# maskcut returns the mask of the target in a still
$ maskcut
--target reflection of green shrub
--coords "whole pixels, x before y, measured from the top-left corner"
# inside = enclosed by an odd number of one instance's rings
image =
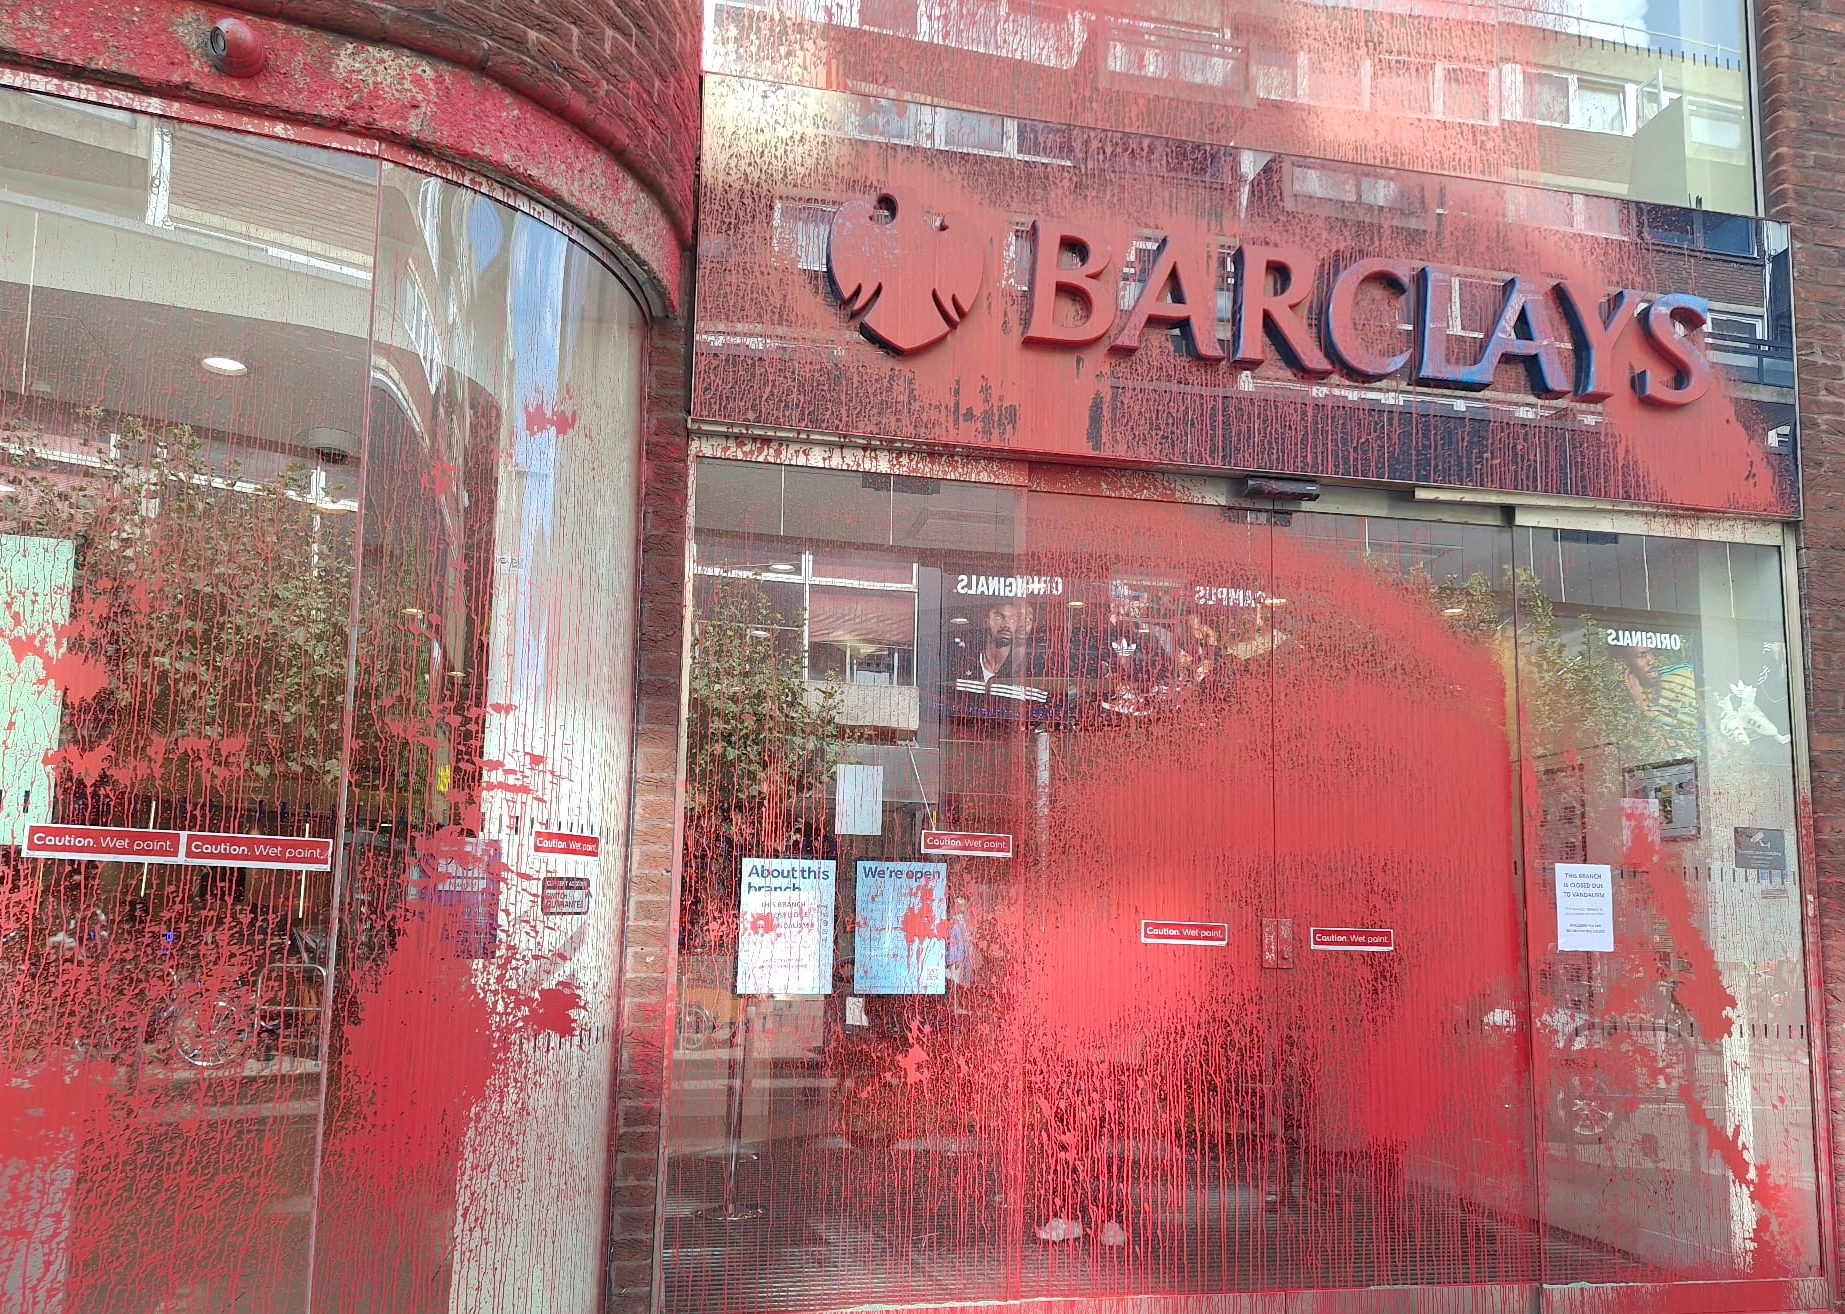
[[[65,756],[95,783],[104,777],[135,792],[272,794],[285,785],[323,799],[339,779],[353,567],[351,523],[317,513],[311,501],[311,470],[296,466],[259,485],[243,481],[236,466],[214,469],[196,433],[184,425],[154,429],[130,417],[95,465],[74,474],[63,463],[31,458],[7,474],[19,491],[10,501],[6,532],[73,541],[77,553],[70,625],[53,640],[58,651],[90,658],[101,668],[94,692],[66,689]]]
[[[715,946],[733,942],[740,858],[817,854],[825,839],[826,792],[840,752],[837,695],[806,682],[799,650],[775,643],[775,628],[788,624],[754,580],[718,580],[695,625],[688,694],[685,850],[686,936]]]
[[[1463,580],[1453,576],[1438,586],[1424,576],[1423,583],[1439,596],[1446,617],[1456,628],[1486,640],[1509,629],[1515,634],[1518,653],[1517,688],[1528,755],[1542,755],[1606,744],[1619,745],[1637,760],[1689,751],[1694,745],[1679,742],[1636,702],[1623,681],[1621,667],[1598,628],[1587,629],[1578,647],[1567,640],[1539,578],[1529,569],[1507,566],[1497,584],[1476,573]]]

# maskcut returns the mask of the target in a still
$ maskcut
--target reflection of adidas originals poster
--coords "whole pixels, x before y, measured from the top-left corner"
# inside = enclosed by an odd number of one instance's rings
[[[1736,653],[1723,644],[1706,651],[1695,618],[1641,614],[1635,619],[1617,619],[1609,615],[1584,616],[1582,637],[1591,651],[1599,646],[1615,663],[1625,687],[1670,743],[1688,752],[1706,744],[1711,747],[1789,744],[1788,677],[1784,644],[1772,633],[1765,643],[1749,638]]]
[[[1623,691],[1657,734],[1646,738],[1653,749],[1676,755],[1701,755],[1706,740],[1705,677],[1696,618],[1658,613],[1621,613],[1598,610],[1571,618],[1559,617],[1564,627],[1559,636],[1573,654],[1603,666],[1603,674]],[[1646,752],[1639,742],[1631,746]]]
[[[1750,652],[1743,653],[1734,677],[1713,688],[1710,695],[1713,733],[1720,742],[1746,745],[1761,744],[1787,746],[1791,743],[1792,718],[1789,697],[1789,674],[1784,640],[1772,634],[1760,644],[1760,655]]]
[[[943,702],[959,715],[975,718],[1013,719],[1043,711],[1051,700],[1045,680],[1044,624],[1049,608],[1061,601],[1066,583],[1059,577],[949,571],[943,574]]]

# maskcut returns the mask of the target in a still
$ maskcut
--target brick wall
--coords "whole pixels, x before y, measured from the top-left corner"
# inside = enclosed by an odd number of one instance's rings
[[[1836,1202],[1845,1183],[1845,955],[1845,104],[1829,92],[1845,69],[1845,0],[1758,0],[1759,95],[1769,216],[1794,224],[1796,300],[1805,507],[1803,569],[1815,868],[1811,880],[1819,903],[1819,945],[1825,989],[1826,1063],[1833,1145],[1830,1186]]]
[[[690,243],[699,124],[700,7],[696,0],[232,0],[231,7],[424,54],[479,72],[521,94],[601,144],[662,199],[686,244]]]
[[[646,1311],[655,1275],[656,1194],[661,1165],[662,1115],[667,1069],[668,1008],[679,844],[681,675],[685,639],[689,469],[687,451],[688,362],[685,321],[656,322],[649,346],[648,413],[645,439],[634,797],[620,1011],[620,1039],[610,1212],[609,1311]]]

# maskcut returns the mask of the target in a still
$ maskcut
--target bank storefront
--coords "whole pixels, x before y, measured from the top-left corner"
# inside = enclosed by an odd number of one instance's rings
[[[1415,1285],[1418,1309],[1798,1309],[1828,1302],[1827,1228],[1800,786],[1800,664],[1790,544],[1799,507],[1787,232],[1769,221],[1006,118],[991,149],[946,130],[958,110],[710,76],[694,380],[693,630],[661,1259],[663,1308],[690,1314],[1074,1299],[1082,1309],[1231,1308],[1186,1297],[1313,1291],[1327,1307],[1377,1308],[1374,1289]]]

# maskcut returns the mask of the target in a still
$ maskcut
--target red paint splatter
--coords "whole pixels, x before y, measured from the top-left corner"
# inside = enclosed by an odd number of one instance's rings
[[[569,1038],[577,1032],[577,1014],[584,1008],[584,1002],[574,983],[567,981],[555,986],[544,987],[538,990],[525,1014],[526,1025],[534,1032]]]
[[[569,435],[575,428],[578,421],[577,412],[572,408],[540,400],[527,403],[523,412],[526,433],[552,432],[560,438]]]
[[[62,767],[87,783],[94,783],[107,769],[114,752],[113,744],[105,743],[87,751],[71,744],[45,755],[43,764],[53,767]]]
[[[47,665],[47,676],[71,704],[80,705],[88,701],[108,686],[110,679],[109,673],[103,664],[87,654],[68,651]]]
[[[906,1084],[917,1084],[927,1081],[927,1074],[924,1070],[930,1061],[930,1057],[920,1044],[912,1043],[911,1047],[896,1061],[899,1068],[903,1070]]]
[[[932,883],[926,881],[918,883],[912,893],[915,902],[905,909],[902,921],[902,928],[906,944],[913,954],[924,941],[946,939],[949,928],[947,922],[939,920],[934,904],[934,888]]]

